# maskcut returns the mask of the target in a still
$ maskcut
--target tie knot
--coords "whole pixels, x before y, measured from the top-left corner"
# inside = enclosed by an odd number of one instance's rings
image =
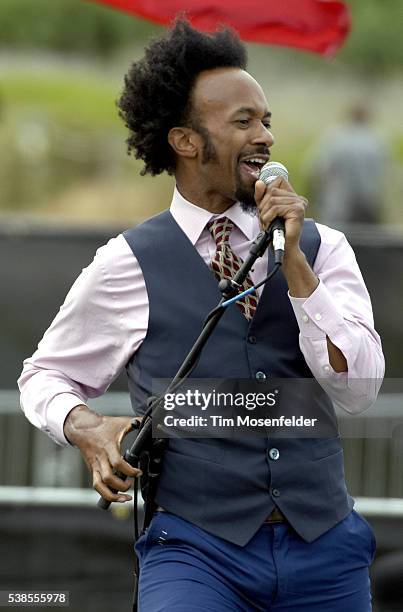
[[[234,223],[226,217],[221,217],[210,222],[206,225],[211,234],[215,242],[217,247],[227,244],[229,244],[229,237],[233,228],[234,228]]]

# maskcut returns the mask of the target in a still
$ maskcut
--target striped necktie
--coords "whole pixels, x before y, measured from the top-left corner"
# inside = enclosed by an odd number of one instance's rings
[[[234,223],[226,217],[221,217],[208,223],[207,228],[210,232],[216,244],[216,252],[211,262],[210,266],[218,280],[225,279],[232,279],[243,263],[242,259],[235,254],[232,250],[229,243],[229,237],[234,227]],[[242,312],[247,320],[251,320],[256,310],[258,301],[258,295],[256,291],[237,301],[236,304],[241,308]],[[244,282],[242,290],[246,290],[253,286],[253,282],[248,274]]]

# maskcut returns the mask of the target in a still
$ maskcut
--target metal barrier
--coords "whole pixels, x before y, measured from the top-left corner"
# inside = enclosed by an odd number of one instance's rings
[[[99,498],[99,494],[92,489],[65,487],[32,487],[0,486],[0,505],[8,504],[17,505],[42,506],[57,506],[82,507],[95,508],[97,502]],[[398,518],[403,519],[403,499],[393,498],[378,498],[358,497],[356,500],[355,509],[359,512],[368,517],[381,517]],[[131,512],[131,505],[123,506],[115,504],[111,506],[112,510],[118,508],[117,513],[121,515],[121,509],[125,508],[124,514]],[[141,511],[143,502],[139,498],[138,505]]]
[[[379,397],[374,407],[362,415],[353,416],[337,411],[345,452],[345,462],[346,478],[352,496],[375,498],[403,498],[403,393],[382,393]],[[79,452],[72,448],[58,446],[44,434],[36,429],[26,420],[19,406],[19,397],[17,391],[0,391],[0,486],[70,487],[83,488],[91,486],[89,475]],[[131,410],[128,394],[121,392],[108,392],[103,397],[92,400],[90,404],[99,412],[111,415],[131,414]]]
[[[79,452],[70,446],[64,447],[58,445],[28,422],[20,408],[18,392],[11,390],[5,391],[0,389],[0,485],[26,486],[87,487],[91,484],[87,470]],[[111,392],[102,397],[92,401],[91,405],[98,411],[106,414],[115,415],[130,414],[131,409],[127,393]]]

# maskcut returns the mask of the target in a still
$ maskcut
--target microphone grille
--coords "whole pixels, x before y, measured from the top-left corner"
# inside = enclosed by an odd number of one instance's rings
[[[266,184],[268,184],[274,180],[278,177],[282,177],[288,181],[288,171],[286,167],[279,162],[273,162],[267,162],[262,168],[259,175],[259,180],[261,180]]]

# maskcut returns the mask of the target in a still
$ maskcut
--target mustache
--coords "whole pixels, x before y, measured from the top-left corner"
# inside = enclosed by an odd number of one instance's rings
[[[270,157],[271,155],[270,150],[268,147],[264,146],[260,146],[260,147],[249,150],[241,151],[243,152],[239,155],[239,159],[250,156],[257,155],[265,155]]]

